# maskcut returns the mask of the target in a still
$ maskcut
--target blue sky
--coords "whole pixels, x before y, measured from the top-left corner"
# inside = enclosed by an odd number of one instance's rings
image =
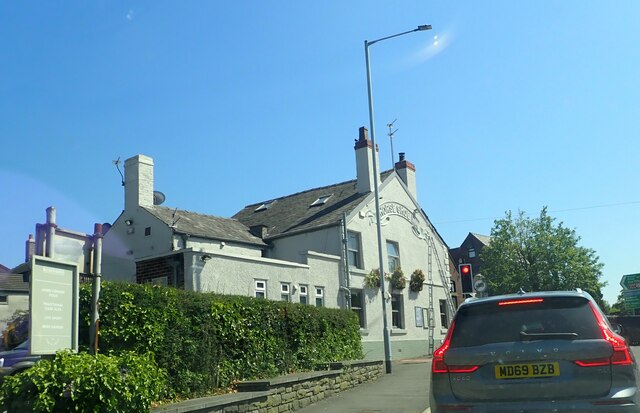
[[[0,137],[3,146],[0,174],[0,263],[12,267],[24,260],[24,240],[45,217],[45,208],[56,206],[60,227],[91,233],[94,223],[113,222],[124,207],[119,175],[112,161],[142,153],[155,158],[156,188],[167,194],[166,206],[229,217],[248,204],[355,178],[353,143],[360,126],[369,125],[363,43],[430,23],[434,29],[393,39],[371,46],[376,129],[382,169],[391,168],[391,155],[386,125],[396,118],[394,148],[417,166],[418,199],[450,247],[458,246],[469,232],[489,234],[494,220],[509,210],[523,210],[535,215],[547,204],[551,215],[577,231],[583,246],[595,249],[604,265],[605,299],[615,302],[622,274],[640,272],[634,244],[640,229],[640,197],[637,193],[640,113],[640,25],[640,3],[633,1],[370,1],[119,1],[1,2],[0,9]]]

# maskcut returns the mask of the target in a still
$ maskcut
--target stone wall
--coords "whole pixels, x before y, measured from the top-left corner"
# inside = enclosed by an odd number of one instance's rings
[[[294,411],[364,383],[373,381],[384,374],[383,361],[357,361],[353,362],[333,363],[319,367],[324,370],[318,371],[292,374],[271,379],[242,382],[237,385],[237,393],[194,399],[152,409],[152,413],[279,413]]]

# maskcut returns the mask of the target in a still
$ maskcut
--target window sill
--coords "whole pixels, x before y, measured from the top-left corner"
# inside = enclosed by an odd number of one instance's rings
[[[360,331],[360,335],[363,336],[367,336],[369,335],[369,331],[370,330],[366,329],[361,328]]]
[[[407,330],[405,329],[401,329],[393,328],[391,331],[391,335],[405,335],[407,334]]]
[[[448,331],[448,329],[442,329],[441,327],[441,334],[446,335]]]

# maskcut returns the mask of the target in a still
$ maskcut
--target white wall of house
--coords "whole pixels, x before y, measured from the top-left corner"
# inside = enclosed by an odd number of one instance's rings
[[[3,331],[7,323],[16,311],[27,311],[29,308],[29,297],[28,293],[17,293],[7,292],[2,294],[7,300],[0,303],[0,331]]]
[[[211,258],[205,261],[200,258],[205,254],[197,251],[185,251],[185,289],[190,287],[196,291],[235,295],[242,295],[255,297],[264,292],[268,299],[279,300],[283,298],[282,283],[287,284],[289,301],[300,302],[302,287],[307,286],[306,295],[308,304],[315,305],[316,299],[322,296],[325,307],[338,308],[338,287],[333,279],[338,272],[339,262],[339,257],[309,252],[306,256],[308,265],[273,259],[234,254],[206,252]],[[321,295],[317,294],[317,287],[323,290]]]
[[[289,236],[272,240],[272,247],[267,252],[268,256],[273,258],[295,262],[305,262],[307,251],[313,251],[327,254],[340,256],[340,251],[342,247],[342,235],[339,226],[334,226],[313,231]]]
[[[103,252],[102,271],[104,280],[135,281],[136,268],[135,264],[136,260],[162,255],[172,251],[173,233],[169,227],[145,210],[139,207],[132,210],[124,211],[105,235],[103,239]],[[132,222],[131,226],[126,224],[127,220]],[[148,227],[150,235],[145,235]]]
[[[262,256],[262,247],[246,244],[236,243],[228,241],[212,240],[192,236],[188,237],[186,245],[184,243],[184,237],[180,234],[176,234],[174,237],[174,245],[178,246],[181,248],[190,248],[195,251],[206,252],[241,255],[245,256],[260,257]]]
[[[392,290],[388,281],[384,286],[389,294],[398,294],[402,297],[401,316],[401,328],[392,328],[392,301],[387,299],[386,309],[388,322],[391,331],[392,357],[411,357],[428,354],[429,329],[422,310],[432,305],[435,324],[433,335],[435,346],[440,343],[446,333],[447,325],[442,325],[440,314],[440,301],[445,300],[448,293],[448,285],[444,284],[438,270],[438,264],[448,277],[448,266],[445,266],[446,254],[446,247],[433,232],[401,182],[396,179],[390,179],[381,187],[380,194],[384,270],[389,273],[387,241],[395,243],[398,247],[400,264],[407,282],[407,287],[402,290]],[[361,268],[351,267],[351,289],[361,288],[363,292],[366,326],[362,331],[363,344],[368,357],[379,358],[384,355],[382,345],[383,335],[382,306],[380,289],[363,288],[364,275],[379,267],[378,250],[374,200],[370,199],[360,210],[353,213],[348,223],[348,230],[360,234],[360,244]],[[420,268],[425,274],[426,278],[423,290],[419,292],[411,292],[408,284],[412,272]],[[431,238],[439,254],[432,250],[432,287],[433,297],[429,297],[429,242]],[[416,320],[416,307],[420,313],[420,317]],[[417,326],[421,317],[423,326]]]

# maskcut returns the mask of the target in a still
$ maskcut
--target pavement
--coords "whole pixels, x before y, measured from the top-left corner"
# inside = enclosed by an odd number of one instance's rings
[[[296,411],[303,413],[403,413],[428,413],[428,392],[431,363],[431,358],[401,360],[392,362],[392,372],[384,375],[374,382],[363,384]]]

